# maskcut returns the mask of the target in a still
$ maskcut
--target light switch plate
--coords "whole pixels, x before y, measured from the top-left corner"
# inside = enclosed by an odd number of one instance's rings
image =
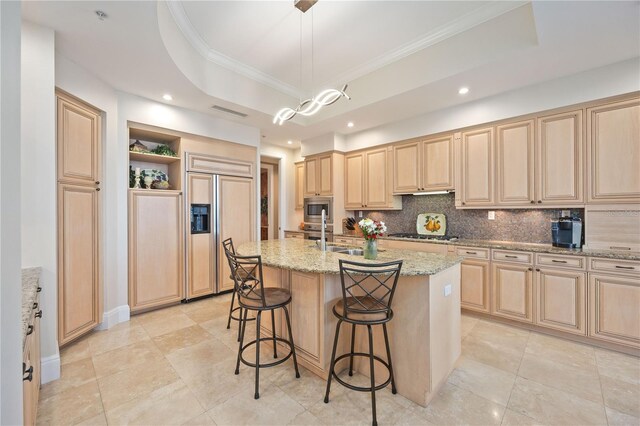
[[[488,220],[495,220],[495,211],[489,211],[488,214]]]
[[[362,218],[363,216],[363,211],[359,211],[359,217]]]
[[[445,297],[451,295],[452,289],[452,288],[451,284],[444,286],[444,295]]]

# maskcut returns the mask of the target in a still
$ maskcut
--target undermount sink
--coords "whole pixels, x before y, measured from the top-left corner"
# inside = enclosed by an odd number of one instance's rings
[[[363,256],[364,252],[363,249],[353,248],[355,249],[349,249],[335,250],[335,252],[343,254],[346,254],[358,256]]]

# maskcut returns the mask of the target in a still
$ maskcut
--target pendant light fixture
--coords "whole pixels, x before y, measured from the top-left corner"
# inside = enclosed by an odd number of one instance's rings
[[[349,100],[351,99],[346,93],[347,86],[346,84],[340,89],[328,89],[324,90],[310,99],[303,100],[295,109],[288,107],[283,108],[276,113],[273,119],[273,123],[281,125],[286,121],[291,120],[295,115],[309,116],[313,115],[319,111],[322,107],[331,105],[343,97]],[[298,0],[294,2],[294,6],[304,13],[308,10],[315,4],[317,0]],[[301,16],[300,33],[300,44],[301,48],[300,55],[300,72],[302,75],[302,18]],[[312,15],[312,32],[311,55],[312,84],[313,82],[313,13]],[[302,78],[300,78],[300,84],[302,84]]]

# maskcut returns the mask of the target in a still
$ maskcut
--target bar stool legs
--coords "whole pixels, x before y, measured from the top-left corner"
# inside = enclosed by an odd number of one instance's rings
[[[355,335],[355,331],[356,329],[355,324],[352,324],[351,342],[350,353],[352,354],[354,353]],[[351,355],[350,358],[349,373],[348,371],[349,376],[353,376],[353,355]]]
[[[377,426],[376,406],[375,389],[376,385],[375,384],[374,354],[373,349],[373,338],[371,325],[367,324],[368,333],[369,341],[369,351],[370,369],[371,391],[372,413],[373,420],[372,423],[373,426]]]
[[[389,364],[389,368],[392,388],[392,394],[396,394],[397,393],[397,389],[396,389],[394,376],[391,357],[390,348],[386,323],[383,323],[383,328],[387,358]]]
[[[256,351],[255,372],[255,391],[254,398],[259,400],[259,372],[260,366],[259,368],[260,350],[260,331],[261,317],[262,311],[258,311],[256,318],[256,346],[255,353]]]
[[[326,391],[324,400],[324,404],[329,402],[329,396],[332,378],[333,378],[335,365],[335,359],[337,347],[339,337],[340,327],[343,320],[338,320],[336,327],[334,342],[332,352],[330,364],[330,369],[328,374]]]
[[[283,309],[285,313],[288,332],[289,337],[290,335],[291,342],[293,342],[292,332],[290,318],[287,306],[283,306]],[[295,349],[295,345],[292,344],[291,346],[294,365],[295,370],[296,374],[296,378],[300,378],[300,374],[299,372],[296,354]]]

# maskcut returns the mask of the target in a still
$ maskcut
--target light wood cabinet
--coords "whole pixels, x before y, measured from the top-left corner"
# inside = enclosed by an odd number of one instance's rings
[[[493,302],[491,312],[494,315],[514,320],[533,323],[533,270],[531,266],[515,264],[503,264],[494,262],[492,266],[492,296]]]
[[[596,273],[589,273],[589,337],[600,340],[629,346],[640,349],[640,281],[637,277]]]
[[[305,171],[304,166],[304,162],[295,163],[295,210],[302,210],[304,201],[304,175]]]
[[[640,99],[636,99],[604,105],[587,109],[587,148],[589,169],[588,178],[588,202],[600,202],[617,203],[640,202]]]
[[[187,290],[186,298],[189,299],[214,293],[216,281],[215,254],[216,245],[214,229],[215,219],[213,215],[215,206],[213,202],[214,186],[214,176],[209,174],[193,173],[187,173],[189,201],[187,205],[188,210],[192,203],[210,205],[209,228],[211,232],[196,234],[187,231]],[[185,222],[190,225],[191,220]]]
[[[255,185],[253,179],[224,176],[218,176],[218,200],[220,208],[218,214],[219,227],[218,268],[218,291],[232,290],[234,284],[230,277],[230,270],[221,242],[228,238],[232,238],[236,247],[246,242],[255,241],[256,213],[255,204]]]
[[[303,232],[285,231],[284,234],[284,238],[304,239],[304,234]]]
[[[315,361],[320,362],[322,344],[321,346],[322,330],[321,320],[323,306],[322,302],[323,296],[323,287],[320,281],[320,276],[316,274],[310,274],[297,271],[290,271],[290,286],[292,298],[296,303],[290,305],[291,325],[296,350],[301,352]]]
[[[506,124],[496,128],[497,139],[496,146],[496,185],[497,203],[504,205],[525,205],[535,203],[534,196],[534,119]]]
[[[390,149],[385,147],[356,153],[345,156],[345,209],[358,210],[366,208],[380,210],[401,208],[401,197],[392,196],[389,180],[390,171]]]
[[[22,362],[23,376],[23,385],[22,389],[23,397],[23,425],[31,426],[36,424],[41,378],[41,363],[40,340],[40,322],[41,312],[38,317],[36,314],[39,310],[36,306],[31,312],[28,322],[29,330],[32,330],[26,337],[23,348],[23,358]],[[39,304],[39,297],[38,296],[35,301],[37,307]]]
[[[365,155],[363,151],[358,153],[345,155],[345,209],[358,210],[365,206]]]
[[[487,206],[494,205],[494,128],[484,128],[461,133],[461,140],[461,188],[462,192],[461,197],[461,207]]]
[[[584,202],[584,159],[583,116],[582,110],[539,117],[537,121],[536,144],[536,203],[544,205],[548,204],[557,205],[578,205]]]
[[[490,277],[490,262],[481,260],[469,259],[465,259],[461,265],[461,307],[466,309],[488,313],[490,312],[490,290],[491,286]]]
[[[261,318],[261,334],[265,337],[271,337],[273,334],[273,325],[275,325],[275,333],[277,337],[281,337],[287,334],[283,331],[287,324],[284,321],[283,313],[281,309],[277,309],[272,311],[263,311]],[[265,288],[288,288],[287,271],[276,268],[267,267],[263,267],[263,276],[264,282],[263,284]],[[245,336],[245,342],[254,339],[254,336]],[[273,314],[274,324],[272,324],[272,316]]]
[[[454,190],[454,147],[452,134],[430,139],[397,145],[393,146],[393,194],[411,193],[423,191]]]
[[[304,179],[305,177],[304,192],[304,196],[329,196],[333,195],[333,158],[332,154],[324,154],[322,155],[306,158],[304,162]]]
[[[182,195],[179,191],[157,190],[129,190],[129,302],[131,313],[177,302],[184,298],[183,269],[184,262],[182,214],[183,210]]]
[[[58,343],[63,345],[90,331],[102,321],[102,297],[99,272],[99,214],[99,192],[93,187],[68,184],[58,184]]]
[[[586,335],[586,272],[546,268],[536,268],[535,278],[536,290],[536,324],[545,327],[580,335]]]

